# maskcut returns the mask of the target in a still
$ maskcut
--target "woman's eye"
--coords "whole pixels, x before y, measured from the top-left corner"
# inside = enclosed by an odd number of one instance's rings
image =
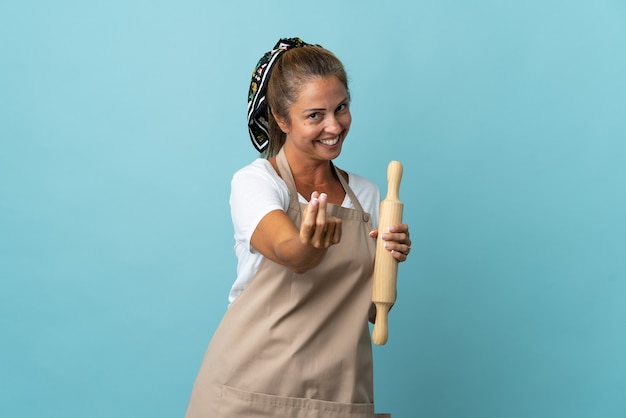
[[[339,105],[337,109],[337,111],[343,111],[347,109],[347,104],[343,103],[344,104]]]
[[[312,120],[318,119],[319,115],[318,113],[310,113],[308,117],[310,119],[314,119]]]

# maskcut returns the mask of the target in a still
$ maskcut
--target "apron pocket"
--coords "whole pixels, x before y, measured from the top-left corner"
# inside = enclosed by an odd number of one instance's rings
[[[251,417],[260,418],[317,418],[321,417],[328,418],[374,418],[374,405],[368,403],[350,404],[312,399],[287,397],[250,392],[227,386],[222,386],[219,411],[219,418]]]

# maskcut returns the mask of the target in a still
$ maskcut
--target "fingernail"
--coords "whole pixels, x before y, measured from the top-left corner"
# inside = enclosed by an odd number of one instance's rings
[[[325,201],[327,199],[327,195],[325,193],[321,193],[320,198],[320,200]]]

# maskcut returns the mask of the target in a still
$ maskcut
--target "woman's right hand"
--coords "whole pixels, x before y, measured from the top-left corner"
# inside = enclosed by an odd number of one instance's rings
[[[300,239],[303,244],[312,246],[319,249],[325,249],[340,242],[342,231],[341,219],[327,215],[327,195],[324,193],[313,192],[310,200],[303,214],[300,230]]]
[[[323,259],[328,248],[340,241],[342,232],[341,219],[327,215],[327,195],[314,192],[309,203],[303,212],[301,225],[299,230],[283,210],[272,210],[262,218],[251,237],[251,245],[264,256],[300,274],[317,266]]]

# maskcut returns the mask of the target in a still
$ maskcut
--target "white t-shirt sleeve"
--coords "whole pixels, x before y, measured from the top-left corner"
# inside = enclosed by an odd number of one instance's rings
[[[371,215],[373,227],[376,228],[378,223],[380,200],[380,191],[378,186],[370,180],[362,176],[348,172],[349,179],[348,181],[350,187],[361,204],[364,212],[365,212]],[[349,197],[346,194],[346,198],[342,206],[353,208],[355,208]]]
[[[245,246],[247,250],[254,251],[250,244],[251,237],[261,219],[270,212],[274,210],[287,210],[289,203],[289,197],[287,187],[268,161],[263,159],[257,159],[251,164],[237,171],[232,178],[230,201],[231,214],[235,235],[235,241]]]
[[[237,270],[237,277],[232,286],[229,295],[229,302],[232,303],[246,287],[254,274],[263,258],[261,254],[253,248],[250,242],[251,237],[262,218],[273,210],[282,210],[286,212],[289,204],[289,193],[286,185],[267,160],[260,158],[235,173],[231,181],[231,193],[230,198],[231,216],[233,224],[235,241],[234,250],[238,259]]]

